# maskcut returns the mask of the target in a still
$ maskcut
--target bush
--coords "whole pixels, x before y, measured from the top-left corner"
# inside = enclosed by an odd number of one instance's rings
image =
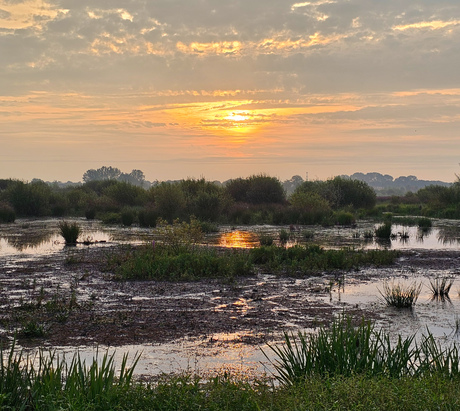
[[[353,214],[349,212],[342,211],[335,214],[335,219],[337,224],[341,225],[348,226],[352,225],[355,221],[355,218]]]
[[[139,225],[142,227],[155,227],[157,221],[159,217],[159,213],[158,212],[154,206],[148,206],[141,209],[138,213]]]
[[[4,202],[0,202],[0,223],[10,223],[14,222],[16,218],[16,214],[13,208],[9,204]]]
[[[179,184],[175,183],[161,183],[161,184],[153,188],[155,203],[155,207],[160,217],[172,223],[174,219],[183,217],[186,205],[186,198]]]
[[[420,218],[417,223],[419,228],[425,231],[431,228],[432,226],[432,221],[428,218]]]
[[[229,195],[237,202],[242,202],[252,204],[284,203],[286,199],[284,190],[282,184],[277,178],[268,176],[263,174],[258,175],[254,175],[245,179],[237,179],[231,180],[226,184],[225,188]]]
[[[295,191],[295,193],[301,192],[308,193],[315,193],[327,200],[331,207],[337,210],[349,206],[356,208],[361,208],[370,209],[374,207],[376,202],[376,193],[368,184],[363,181],[340,177],[336,177],[326,181],[307,181],[300,185]]]
[[[135,220],[136,214],[135,210],[129,209],[123,209],[121,213],[121,221],[123,225],[128,227],[132,225],[133,224]]]
[[[274,240],[272,236],[268,234],[260,234],[259,237],[259,242],[261,246],[269,246],[273,245],[274,241]]]
[[[375,234],[378,239],[390,239],[392,234],[392,223],[390,222],[386,222],[375,229]]]
[[[105,224],[121,224],[122,220],[121,219],[121,213],[111,212],[106,212],[108,213],[101,214],[100,217],[101,221]]]
[[[40,216],[51,215],[50,205],[51,189],[46,183],[39,181],[27,184],[20,181],[15,181],[14,183],[9,185],[6,191],[6,197],[8,201],[14,208],[16,213],[23,216]]]

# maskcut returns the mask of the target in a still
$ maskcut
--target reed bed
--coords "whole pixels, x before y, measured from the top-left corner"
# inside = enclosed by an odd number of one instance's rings
[[[333,322],[329,328],[321,327],[317,333],[308,334],[300,332],[296,335],[284,333],[284,345],[269,345],[270,350],[276,355],[276,359],[272,360],[264,353],[276,370],[276,378],[284,385],[292,385],[316,377],[327,378],[340,376],[345,377],[356,375],[365,375],[369,377],[401,378],[410,377],[425,377],[435,375],[451,378],[460,376],[460,358],[458,349],[455,344],[449,348],[443,349],[435,340],[430,331],[417,342],[414,335],[404,338],[399,336],[396,342],[392,342],[390,335],[382,330],[376,330],[373,324],[363,320],[358,326],[354,326],[350,318],[342,316]]]
[[[0,409],[26,410],[31,409],[83,409],[82,405],[86,404],[84,409],[113,409],[116,405],[119,394],[130,387],[132,383],[134,369],[139,359],[137,354],[131,366],[128,366],[128,355],[123,356],[118,376],[115,371],[114,356],[105,353],[99,362],[98,354],[89,365],[76,354],[69,365],[63,357],[56,356],[54,352],[46,353],[41,350],[35,357],[26,356],[22,351],[16,351],[14,342],[8,352],[0,347],[0,356],[2,360],[0,367]]]

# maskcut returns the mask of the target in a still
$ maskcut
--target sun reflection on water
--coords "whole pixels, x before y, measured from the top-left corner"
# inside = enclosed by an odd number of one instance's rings
[[[253,232],[236,230],[231,232],[223,233],[222,234],[219,239],[219,245],[223,247],[236,248],[252,248],[256,247],[260,245],[259,238],[257,234]]]

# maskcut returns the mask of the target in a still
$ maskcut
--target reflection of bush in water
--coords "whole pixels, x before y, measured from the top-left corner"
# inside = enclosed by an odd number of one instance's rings
[[[460,231],[458,227],[448,226],[450,227],[443,227],[439,229],[438,235],[437,237],[439,242],[443,244],[451,244],[460,243]]]
[[[35,232],[26,232],[22,235],[18,236],[7,236],[5,239],[8,244],[13,247],[17,250],[21,252],[28,248],[37,248],[44,244],[49,242],[53,238],[53,233],[44,231],[45,232]]]

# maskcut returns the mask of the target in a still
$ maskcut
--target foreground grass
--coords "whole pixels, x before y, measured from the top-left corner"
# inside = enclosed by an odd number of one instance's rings
[[[131,410],[272,410],[390,410],[451,410],[460,408],[460,380],[433,375],[420,378],[410,377],[395,379],[384,377],[369,377],[365,375],[341,376],[327,378],[313,377],[300,384],[289,386],[274,386],[268,381],[251,382],[227,376],[218,376],[206,382],[197,377],[187,376],[164,377],[161,381],[149,385],[131,381],[120,383],[116,380],[108,380],[107,377],[98,378],[98,372],[93,368],[93,381],[87,376],[91,373],[81,372],[82,378],[79,383],[65,383],[50,371],[35,375],[36,381],[29,380],[30,386],[7,386],[3,383],[0,389],[0,409],[5,410]]]
[[[144,383],[134,380],[133,374],[138,358],[129,367],[126,355],[117,373],[112,356],[104,355],[101,361],[94,360],[88,367],[77,355],[69,364],[51,354],[47,355],[42,351],[32,360],[15,351],[13,346],[9,352],[1,351],[0,380],[0,409],[23,410],[278,410],[421,410],[441,410],[460,409],[460,369],[459,354],[456,346],[442,350],[430,335],[420,343],[412,344],[413,337],[393,343],[381,331],[377,332],[370,323],[363,322],[355,328],[349,318],[340,317],[328,328],[321,328],[317,334],[302,337],[295,342],[292,337],[287,337],[285,346],[274,349],[280,356],[272,363],[278,371],[275,380],[267,377],[252,381],[225,373],[205,380],[195,375],[164,376],[154,383]],[[291,371],[301,370],[300,374],[285,376]],[[302,371],[297,365],[305,366]]]
[[[421,378],[405,378],[396,380],[380,377],[370,378],[360,375],[348,377],[337,377],[325,379],[313,378],[299,385],[275,388],[265,383],[255,385],[239,380],[233,380],[221,377],[205,385],[200,385],[199,381],[184,377],[169,379],[153,387],[137,387],[126,393],[119,405],[119,409],[132,410],[255,410],[411,410],[448,410],[459,409],[460,403],[458,392],[460,385],[460,380],[450,380],[436,376]]]

